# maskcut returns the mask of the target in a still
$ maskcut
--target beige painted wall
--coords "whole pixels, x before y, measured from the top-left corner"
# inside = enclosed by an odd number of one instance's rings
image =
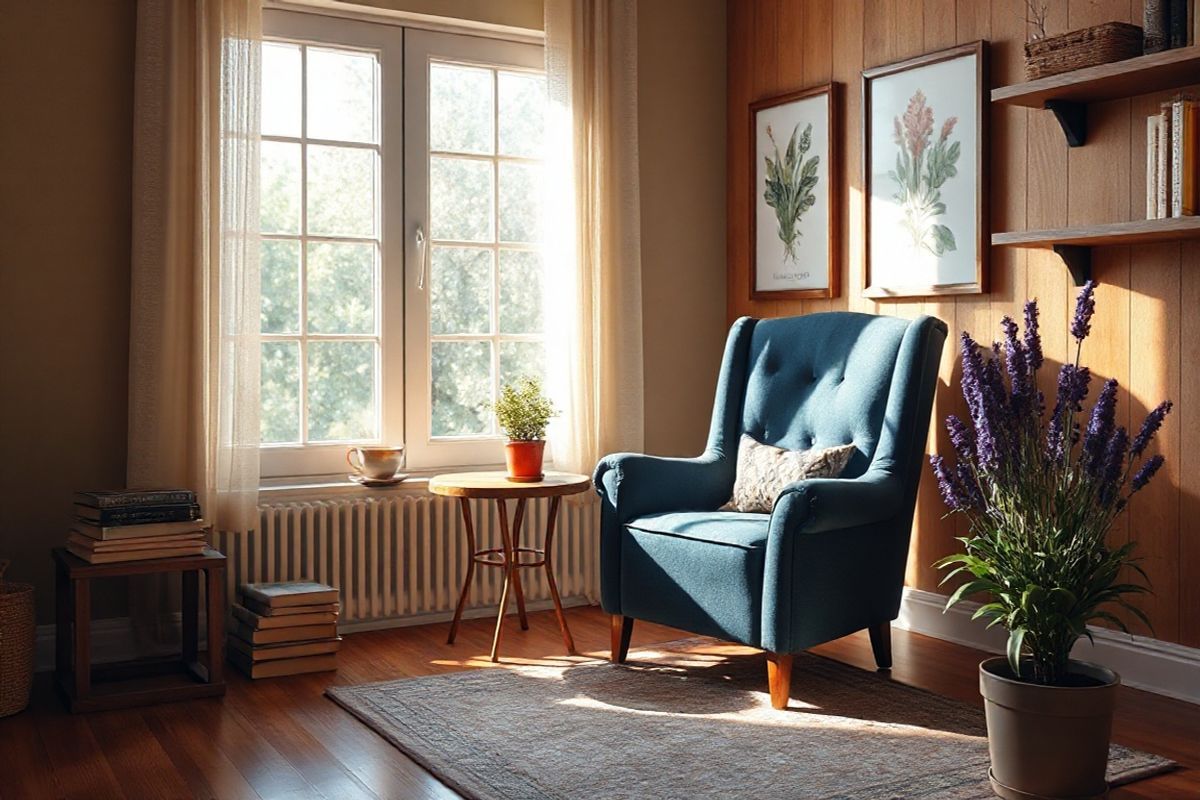
[[[20,111],[0,123],[0,299],[0,488],[0,557],[15,560],[9,578],[36,583],[39,622],[51,620],[53,599],[49,549],[62,542],[70,519],[70,493],[78,487],[123,485],[126,435],[134,0],[43,0],[7,4],[0,30],[0,108]],[[641,167],[647,450],[665,454],[694,454],[702,450],[724,333],[725,279],[725,13],[723,0],[643,0],[639,22]],[[541,0],[370,0],[370,4],[534,28],[541,27]],[[118,614],[123,593],[117,589],[98,595],[99,615]]]
[[[726,270],[725,224],[726,166],[726,13],[724,0],[642,0],[639,6],[639,134],[641,195],[646,451],[666,455],[696,455],[704,449],[725,334]]]
[[[70,518],[72,489],[90,486],[123,485],[125,466],[130,239],[130,205],[134,0],[41,0],[6,3],[0,28],[0,246],[0,516],[0,558],[14,559],[9,578],[37,584],[38,620],[50,621],[53,601],[50,547],[63,543]],[[120,600],[122,592],[111,592],[98,599],[98,613],[106,615],[105,598]]]

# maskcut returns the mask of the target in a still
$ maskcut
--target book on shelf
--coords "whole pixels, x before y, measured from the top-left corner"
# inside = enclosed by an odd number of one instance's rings
[[[238,652],[253,662],[271,661],[283,659],[334,653],[339,649],[341,638],[337,637],[321,640],[263,645],[253,645],[236,637],[230,637],[227,643],[229,650]]]
[[[198,555],[204,554],[205,546],[203,542],[176,547],[134,550],[96,551],[67,542],[66,549],[71,553],[89,563],[96,564],[114,563]]]
[[[188,534],[113,540],[97,540],[73,530],[68,533],[67,542],[94,552],[127,551],[170,548],[205,544],[206,538],[203,532]]]
[[[287,582],[261,583],[242,584],[239,589],[242,596],[273,608],[322,604],[336,602],[339,598],[338,590],[328,585],[307,581],[291,581]]]
[[[1200,101],[1181,98],[1161,104],[1161,113],[1147,118],[1146,210],[1148,219],[1190,216],[1200,214]]]
[[[1171,49],[1188,46],[1190,34],[1190,13],[1192,4],[1191,0],[1166,0],[1169,4],[1168,14],[1169,36],[1169,45]]]
[[[341,610],[338,602],[298,606],[274,607],[261,603],[249,596],[242,596],[241,601],[242,605],[249,610],[261,616],[285,616],[299,614],[307,614],[332,612],[336,613]]]
[[[238,604],[232,604],[231,609],[232,613],[235,618],[255,630],[291,628],[314,625],[332,624],[336,622],[338,614],[334,612],[329,612],[274,616],[263,616],[255,613]]]
[[[1159,115],[1149,115],[1146,120],[1146,169],[1145,173],[1146,185],[1146,219],[1155,219],[1159,217],[1158,202],[1159,177],[1158,173],[1159,153],[1159,130],[1161,119]]]
[[[191,490],[175,488],[162,489],[89,490],[74,492],[74,503],[98,509],[109,509],[136,506],[169,505],[174,504],[190,504],[196,502],[195,494]]]
[[[335,653],[324,654],[257,662],[252,661],[247,655],[237,650],[227,650],[229,660],[252,679],[271,677],[276,677],[314,672],[333,671],[337,669],[337,658]]]
[[[1169,43],[1168,16],[1168,5],[1171,0],[1145,0],[1144,4],[1143,25],[1143,52],[1149,54],[1166,50]]]
[[[74,507],[74,514],[80,519],[99,526],[115,526],[165,522],[197,520],[200,516],[199,504],[194,503],[168,504],[145,506],[133,506],[102,509],[76,503]]]
[[[106,541],[203,533],[207,524],[203,519],[196,520],[119,526],[100,526],[78,520],[71,529],[89,538]]]
[[[231,621],[230,630],[231,637],[237,638],[252,645],[260,645],[298,642],[333,638],[337,636],[337,627],[334,623],[270,629],[256,629],[236,618]]]
[[[1164,112],[1157,115],[1158,121],[1157,130],[1158,134],[1156,174],[1156,218],[1165,218],[1169,216],[1170,187],[1170,142],[1171,138],[1170,115]]]

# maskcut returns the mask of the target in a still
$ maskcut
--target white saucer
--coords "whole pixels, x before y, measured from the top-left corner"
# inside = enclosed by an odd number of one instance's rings
[[[396,485],[402,482],[409,477],[406,473],[397,473],[390,478],[384,479],[374,479],[358,474],[349,474],[348,478],[352,481],[365,487],[374,488],[384,487]]]

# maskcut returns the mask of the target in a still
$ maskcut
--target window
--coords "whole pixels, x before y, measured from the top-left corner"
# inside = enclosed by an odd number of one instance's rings
[[[409,468],[498,463],[502,444],[490,408],[501,384],[523,375],[542,376],[541,137],[545,90],[540,47],[477,37],[425,32],[293,12],[267,11],[263,56],[261,182],[262,232],[262,430],[264,475],[330,474],[342,470],[347,444],[406,444]]]

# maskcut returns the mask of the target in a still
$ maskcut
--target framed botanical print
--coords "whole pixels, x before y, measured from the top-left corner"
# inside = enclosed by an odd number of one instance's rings
[[[988,247],[987,120],[985,109],[987,86],[986,43],[981,41],[863,71],[863,147],[866,206],[866,296],[877,298],[983,293],[986,289]]]
[[[753,102],[750,106],[751,180],[750,238],[751,242],[750,299],[786,299],[829,298],[837,295],[838,166],[839,162],[836,85],[828,84]]]

